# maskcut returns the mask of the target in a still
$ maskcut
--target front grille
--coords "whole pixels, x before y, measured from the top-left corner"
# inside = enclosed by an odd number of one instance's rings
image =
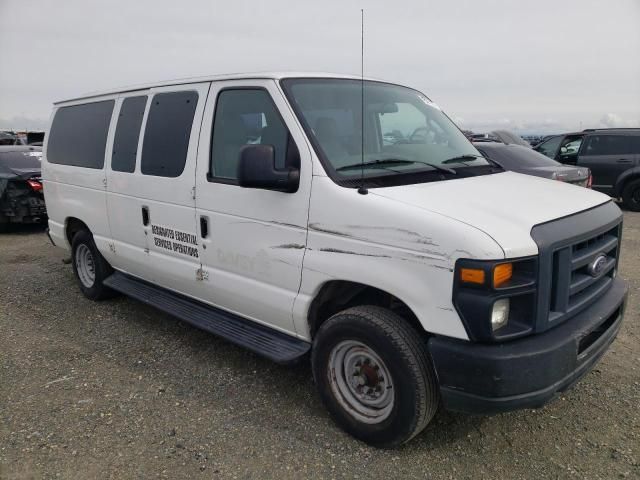
[[[553,254],[553,269],[549,323],[555,323],[563,317],[573,315],[587,306],[603,294],[612,282],[617,262],[619,241],[619,227],[617,226],[608,231],[556,250]],[[599,256],[604,256],[597,274],[591,272],[590,267]]]
[[[539,249],[538,296],[535,315],[535,331],[540,332],[559,324],[586,308],[603,295],[612,285],[619,257],[622,222],[622,215],[618,207],[612,202],[608,203],[581,213],[536,226],[532,229],[531,234]],[[595,260],[599,258],[597,272],[593,271]]]

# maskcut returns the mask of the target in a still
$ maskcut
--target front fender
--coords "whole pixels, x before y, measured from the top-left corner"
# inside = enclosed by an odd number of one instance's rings
[[[504,252],[498,243],[486,233],[470,225],[433,212],[375,194],[360,195],[355,190],[336,186],[330,179],[315,177],[310,209],[307,244],[303,263],[301,285],[294,306],[293,315],[297,333],[309,339],[307,312],[314,298],[326,282],[336,280],[357,283],[378,289],[395,296],[409,307],[427,332],[468,340],[465,328],[452,303],[452,293],[455,262],[458,258],[497,259],[504,258]]]

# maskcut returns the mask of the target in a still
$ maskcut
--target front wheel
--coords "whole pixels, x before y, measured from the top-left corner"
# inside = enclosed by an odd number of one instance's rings
[[[435,414],[439,401],[437,382],[424,340],[420,333],[399,316],[389,310],[375,306],[359,306],[338,313],[324,323],[315,337],[312,355],[313,374],[323,402],[338,425],[357,438],[375,446],[384,447],[395,447],[411,439],[426,427]]]
[[[622,197],[625,207],[632,211],[636,212],[640,211],[640,179],[636,179],[628,183],[624,188],[622,193]]]
[[[74,272],[80,288],[83,294],[88,298],[92,300],[101,300],[114,296],[115,292],[104,285],[103,281],[114,272],[106,260],[101,255],[97,248],[90,232],[86,230],[82,230],[75,234],[72,240],[72,263]]]

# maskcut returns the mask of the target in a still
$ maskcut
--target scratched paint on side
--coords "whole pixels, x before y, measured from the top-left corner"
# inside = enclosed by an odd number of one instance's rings
[[[304,245],[300,244],[290,243],[292,244],[286,244],[278,245],[270,247],[272,249],[304,249],[305,247]]]

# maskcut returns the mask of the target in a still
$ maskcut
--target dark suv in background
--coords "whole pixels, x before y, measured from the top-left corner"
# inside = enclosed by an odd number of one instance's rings
[[[640,128],[635,129],[588,129],[583,131],[555,136],[535,146],[535,150],[562,163],[586,167],[590,168],[593,178],[592,188],[617,198],[622,198],[624,205],[632,211],[640,211]]]

